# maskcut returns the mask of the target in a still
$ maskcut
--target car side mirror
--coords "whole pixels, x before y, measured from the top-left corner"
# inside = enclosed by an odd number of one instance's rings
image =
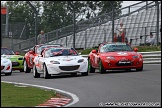
[[[137,52],[138,50],[138,48],[134,48],[134,51]]]
[[[96,50],[92,50],[92,53],[97,53],[97,51]]]
[[[16,55],[19,55],[19,52],[15,52]]]

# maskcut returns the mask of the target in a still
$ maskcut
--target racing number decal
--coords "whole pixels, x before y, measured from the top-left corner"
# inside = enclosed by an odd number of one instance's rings
[[[30,64],[33,64],[32,60],[33,56],[30,56],[29,59]]]
[[[38,62],[40,70],[43,70],[43,65],[42,60],[39,59],[41,58],[38,58]]]
[[[38,57],[36,57],[35,59],[35,63],[37,66],[38,62]]]
[[[97,66],[99,59],[98,55],[95,55],[94,58],[94,64]]]
[[[40,64],[40,69],[42,65],[42,63],[39,59],[38,61],[39,66]]]
[[[35,60],[35,65],[39,67],[37,68],[40,68],[39,57],[36,57]]]

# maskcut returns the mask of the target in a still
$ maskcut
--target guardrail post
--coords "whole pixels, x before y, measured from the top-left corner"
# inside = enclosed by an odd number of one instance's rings
[[[157,45],[159,45],[159,2],[157,1],[155,1],[157,9],[157,20],[156,24],[157,28],[156,31],[157,41]]]
[[[21,44],[19,44],[19,53],[21,49]]]
[[[128,14],[130,14],[130,5],[128,8]]]
[[[145,29],[145,34],[144,45],[146,45],[146,26]]]
[[[87,29],[85,32],[85,48],[83,49],[86,49],[87,43]]]
[[[146,9],[146,11],[148,6],[147,5],[148,5],[148,1],[146,1]]]
[[[67,46],[67,34],[66,36],[66,48]]]

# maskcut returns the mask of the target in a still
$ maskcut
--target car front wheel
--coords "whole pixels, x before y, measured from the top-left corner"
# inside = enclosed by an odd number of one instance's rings
[[[43,66],[44,72],[44,78],[47,79],[51,78],[51,76],[48,72],[46,65],[44,63],[44,68]]]
[[[40,78],[40,74],[38,73],[35,65],[33,67],[33,74],[34,78]]]
[[[95,72],[95,68],[92,67],[90,60],[90,57],[88,60],[88,72],[93,73]]]
[[[30,73],[31,69],[32,68],[29,68],[27,63],[25,59],[24,64],[24,72],[26,73]]]
[[[83,76],[88,76],[88,71],[80,74]]]
[[[141,67],[141,68],[136,69],[136,71],[142,71],[143,69],[143,63]]]
[[[103,66],[102,61],[100,59],[99,66],[99,72],[102,74],[106,72],[106,71]]]
[[[21,69],[20,72],[24,72],[24,69]]]
[[[5,73],[5,76],[11,75],[12,73],[12,69],[11,72],[7,73]]]

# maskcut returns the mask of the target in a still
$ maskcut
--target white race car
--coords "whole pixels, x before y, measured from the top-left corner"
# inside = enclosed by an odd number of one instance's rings
[[[8,59],[4,58],[1,54],[1,74],[5,73],[3,74],[7,75],[11,75],[12,73],[12,63],[10,59]]]
[[[87,76],[88,74],[88,62],[87,58],[85,58],[79,55],[77,51],[73,48],[53,47],[48,47],[50,48],[45,48],[41,53],[41,55],[35,57],[34,60],[33,74],[34,78],[39,78],[40,76],[40,74],[44,74],[44,78],[46,79],[51,77],[51,75],[64,74],[71,74],[73,76],[77,75],[77,73],[81,73],[82,76]]]

